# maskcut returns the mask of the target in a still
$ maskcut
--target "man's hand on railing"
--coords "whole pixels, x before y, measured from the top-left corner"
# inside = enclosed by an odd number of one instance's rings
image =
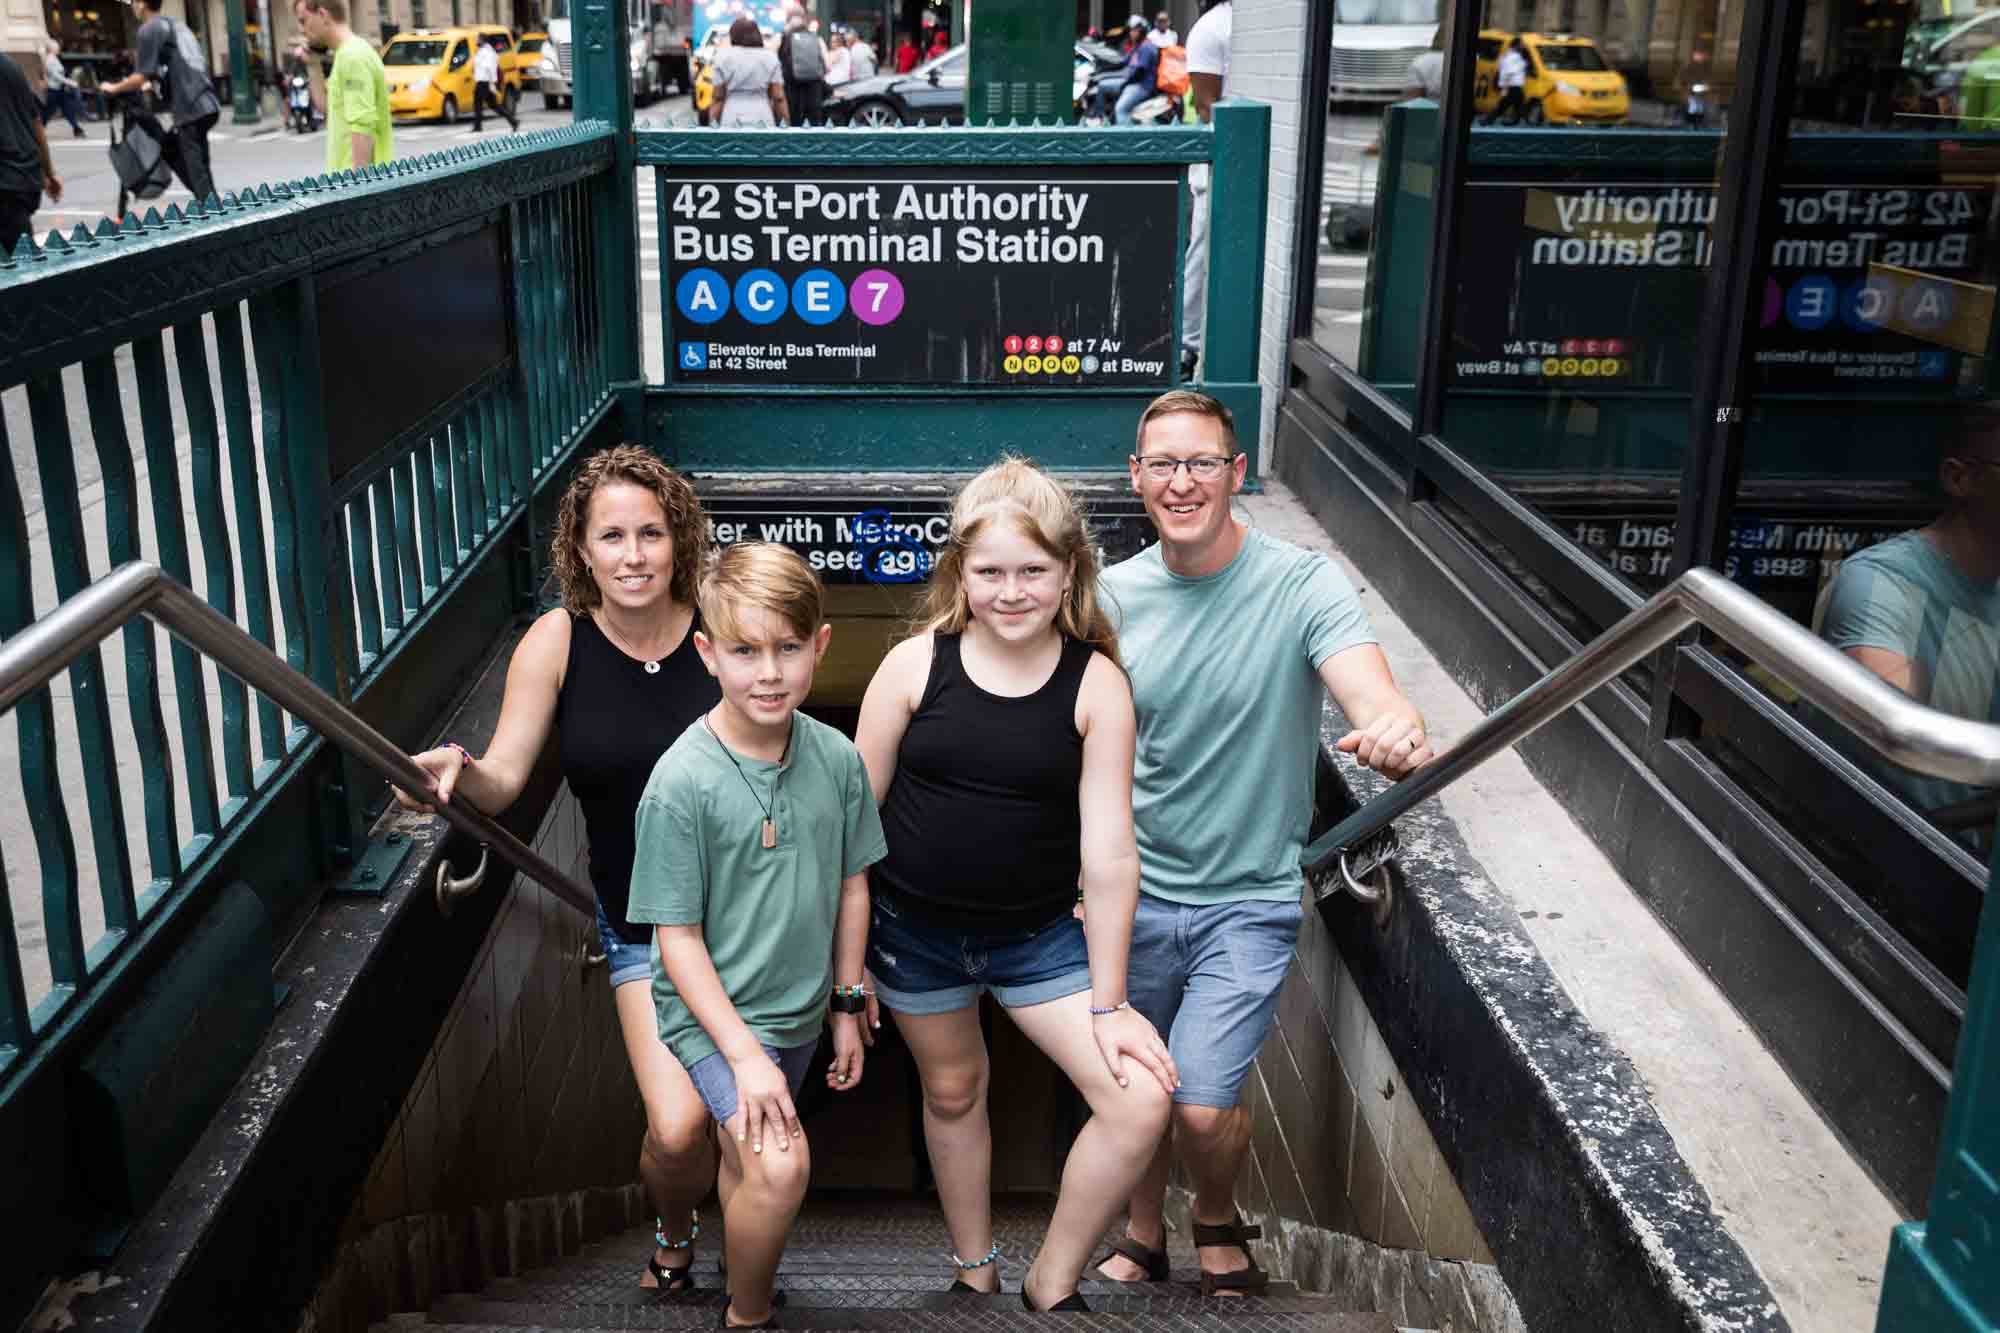
[[[405,808],[422,813],[435,813],[436,807],[449,801],[466,763],[465,752],[452,744],[411,756],[412,761],[431,778],[431,789],[424,794],[429,800],[414,796],[399,786],[391,786],[396,802]]]
[[[1374,719],[1367,727],[1352,730],[1335,742],[1338,749],[1351,754],[1361,766],[1375,770],[1393,779],[1401,780],[1436,757],[1429,743],[1420,717],[1399,712],[1385,712]]]

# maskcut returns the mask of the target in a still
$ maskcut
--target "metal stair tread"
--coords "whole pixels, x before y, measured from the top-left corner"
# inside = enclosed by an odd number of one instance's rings
[[[1105,1333],[1193,1333],[1226,1329],[1230,1333],[1396,1333],[1396,1325],[1388,1315],[1317,1310],[1220,1313],[1210,1300],[1195,1308],[1127,1313],[1094,1311],[1086,1315],[1047,1316],[1000,1303],[985,1309],[964,1308],[949,1311],[953,1333],[1050,1333],[1052,1318],[1056,1328],[1101,1330]],[[434,1317],[430,1327],[451,1329],[458,1333],[519,1333],[536,1329],[687,1330],[716,1328],[716,1305],[706,1303],[641,1307],[536,1308],[536,1319],[501,1320],[470,1306],[452,1305],[445,1318]],[[784,1328],[792,1330],[851,1330],[872,1333],[930,1333],[940,1325],[939,1309],[788,1307],[779,1315]]]
[[[557,1304],[572,1301],[645,1305],[663,1299],[655,1291],[637,1286],[640,1265],[623,1262],[612,1269],[562,1276],[548,1273],[498,1281],[479,1294],[486,1300],[508,1303]],[[853,1263],[830,1263],[801,1270],[788,1264],[780,1270],[779,1285],[795,1301],[858,1290],[898,1299],[943,1294],[950,1277],[935,1264],[919,1269],[883,1270],[879,1268],[858,1269]],[[1173,1281],[1162,1286],[1086,1281],[1081,1288],[1088,1298],[1126,1299],[1148,1297],[1197,1296],[1199,1281],[1195,1268],[1176,1271]],[[722,1289],[723,1275],[712,1266],[696,1268],[697,1295]],[[1265,1295],[1271,1299],[1290,1299],[1301,1296],[1294,1283],[1273,1280]],[[1025,1264],[1003,1275],[1003,1291],[1017,1293]]]

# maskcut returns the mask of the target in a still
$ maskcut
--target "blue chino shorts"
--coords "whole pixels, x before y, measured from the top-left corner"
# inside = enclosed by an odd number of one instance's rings
[[[1082,924],[1069,914],[1041,927],[1013,932],[971,933],[942,929],[912,919],[879,895],[874,899],[867,961],[880,1003],[894,1012],[917,1015],[950,1013],[973,1005],[982,991],[989,991],[1007,1008],[1027,1007],[1089,990],[1090,978]]]
[[[602,949],[606,956],[610,987],[614,990],[633,981],[651,981],[653,954],[656,946],[655,937],[649,926],[647,942],[637,944],[626,941],[614,930],[600,898],[597,905],[597,925]]]
[[[1182,1081],[1175,1102],[1227,1109],[1237,1104],[1242,1084],[1274,1021],[1279,993],[1290,967],[1303,915],[1300,902],[1240,901],[1193,907],[1140,893],[1127,969],[1129,1001],[1165,1036]]]

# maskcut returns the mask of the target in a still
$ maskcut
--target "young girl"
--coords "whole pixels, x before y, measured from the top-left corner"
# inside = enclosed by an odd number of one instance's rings
[[[590,847],[590,877],[598,896],[598,927],[627,1052],[646,1109],[648,1126],[639,1157],[640,1175],[661,1219],[642,1286],[690,1290],[695,1207],[716,1177],[707,1111],[686,1071],[659,1038],[651,995],[653,934],[627,920],[627,898],[633,869],[635,812],[648,778],[667,747],[721,697],[696,651],[695,587],[707,546],[706,520],[690,483],[643,448],[621,444],[585,460],[560,501],[551,554],[565,605],[538,618],[514,651],[494,738],[478,760],[454,742],[412,757],[434,782],[420,798],[397,790],[398,801],[417,810],[456,796],[487,814],[499,815],[519,796],[552,732],[558,733],[561,768],[583,811]]]
[[[989,1210],[991,1139],[985,1101],[989,1072],[976,1004],[990,990],[1025,1034],[1066,1072],[1093,1112],[1070,1152],[1049,1233],[1021,1288],[1028,1309],[1087,1309],[1076,1289],[1091,1248],[1142,1174],[1162,1135],[1177,1074],[1159,1034],[1126,1003],[1126,958],[1139,884],[1130,799],[1135,727],[1131,694],[1116,657],[1115,634],[1096,600],[1097,559],[1075,500],[1036,465],[1009,458],[979,474],[956,498],[950,539],[931,580],[920,632],[889,651],[866,692],[857,737],[887,834],[889,854],[876,868],[869,963],[877,995],[894,1014],[920,1069],[928,1149],[959,1268],[952,1290],[992,1292],[1000,1286]],[[1071,914],[1082,882],[1086,925]]]

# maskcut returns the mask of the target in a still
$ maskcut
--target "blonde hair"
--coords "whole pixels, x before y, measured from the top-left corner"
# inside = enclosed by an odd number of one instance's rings
[[[696,583],[708,551],[707,523],[693,487],[688,480],[641,446],[623,443],[600,451],[584,461],[561,496],[551,546],[551,562],[562,591],[564,606],[577,617],[590,613],[602,600],[583,553],[590,504],[601,486],[624,482],[644,488],[657,498],[665,514],[671,540],[673,565],[668,596],[681,606],[694,603]]]
[[[824,589],[818,576],[795,550],[778,542],[739,542],[722,549],[701,577],[697,596],[704,631],[711,641],[747,642],[742,612],[758,607],[782,619],[800,638],[812,638],[824,620]]]
[[[1153,420],[1163,416],[1180,413],[1189,413],[1217,421],[1222,426],[1225,446],[1232,456],[1238,451],[1238,441],[1232,414],[1227,406],[1212,396],[1193,390],[1179,389],[1161,394],[1148,405],[1139,420],[1134,449],[1135,458],[1143,451],[1146,429]]]
[[[965,554],[994,523],[1007,523],[1055,559],[1071,565],[1071,577],[1055,619],[1055,628],[1119,662],[1117,632],[1096,594],[1101,558],[1090,538],[1084,511],[1070,491],[1032,461],[1008,455],[970,480],[954,498],[950,536],[939,557],[915,621],[915,632],[963,633],[971,618],[963,580]]]

